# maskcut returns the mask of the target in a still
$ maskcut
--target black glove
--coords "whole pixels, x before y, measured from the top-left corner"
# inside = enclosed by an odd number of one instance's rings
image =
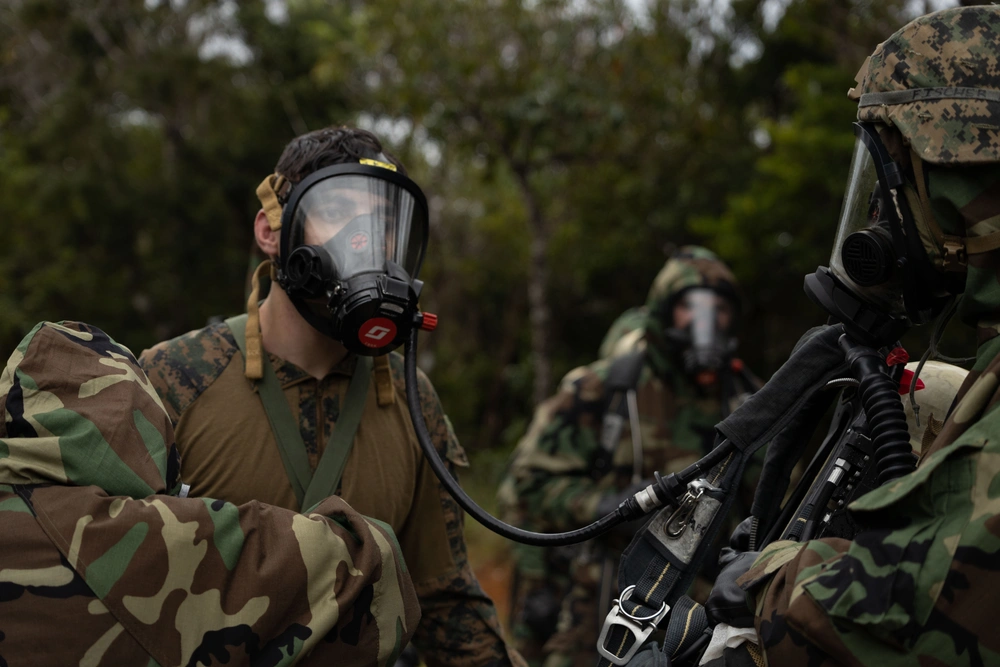
[[[736,584],[736,579],[746,573],[759,555],[760,551],[748,551],[751,525],[751,519],[747,518],[736,528],[731,536],[729,546],[721,550],[719,561],[720,571],[705,606],[709,620],[714,625],[725,623],[735,627],[754,628],[754,614],[747,604],[745,592]]]

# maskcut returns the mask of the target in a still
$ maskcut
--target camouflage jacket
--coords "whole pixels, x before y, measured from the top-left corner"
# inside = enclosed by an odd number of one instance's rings
[[[520,664],[520,657],[506,645],[494,605],[481,588],[469,564],[463,534],[463,513],[429,468],[416,440],[404,398],[405,388],[401,355],[391,354],[386,368],[390,392],[387,397],[379,393],[377,366],[353,447],[347,460],[338,494],[359,512],[388,523],[396,532],[419,598],[422,616],[413,640],[428,665],[466,666]],[[297,505],[262,406],[243,375],[243,359],[227,325],[222,323],[189,333],[146,350],[139,359],[175,424],[184,478],[195,492],[242,500],[251,498],[295,509]],[[272,354],[268,356],[298,425],[314,471],[339,417],[341,403],[358,359],[350,355],[322,381]],[[417,373],[425,420],[439,453],[453,471],[468,464],[432,386],[423,373]]]
[[[88,324],[39,323],[18,346],[0,376],[0,577],[0,665],[69,665],[325,664],[390,665],[415,629],[420,615],[415,594],[391,530],[358,514],[339,498],[328,498],[307,516],[255,502],[237,506],[208,498],[176,498],[178,462],[170,421],[160,401],[130,351]]]
[[[800,544],[786,541],[769,545],[740,582],[756,601],[757,628],[770,665],[803,664],[884,665],[888,664],[977,665],[1000,663],[1000,639],[992,624],[1000,614],[1000,493],[1000,410],[1000,337],[986,346],[985,369],[971,372],[959,395],[960,399],[933,445],[924,452],[917,471],[873,491],[856,501],[851,508],[869,528],[853,540],[823,539]]]

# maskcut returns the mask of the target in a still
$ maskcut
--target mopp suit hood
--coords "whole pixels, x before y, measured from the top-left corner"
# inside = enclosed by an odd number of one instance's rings
[[[419,615],[415,594],[391,531],[357,514],[339,498],[328,498],[307,516],[253,502],[238,506],[218,500],[174,497],[179,464],[169,417],[131,352],[98,329],[79,323],[39,323],[18,346],[0,377],[0,520],[4,537],[0,544],[0,664],[163,665],[229,664],[290,665],[300,661],[364,665],[391,664],[416,627]]]

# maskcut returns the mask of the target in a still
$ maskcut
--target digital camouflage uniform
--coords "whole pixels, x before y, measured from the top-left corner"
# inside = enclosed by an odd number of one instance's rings
[[[521,664],[520,655],[507,649],[493,602],[481,588],[469,565],[463,533],[463,513],[434,475],[419,448],[406,405],[402,357],[393,352],[386,363],[376,364],[362,416],[337,493],[359,512],[387,523],[396,532],[423,611],[413,641],[427,665],[467,666]],[[140,361],[175,424],[184,478],[194,493],[218,496],[237,501],[256,499],[292,509],[298,509],[274,436],[253,384],[244,375],[242,356],[227,324],[219,323],[159,344],[141,354]],[[291,363],[269,353],[269,359],[301,434],[314,472],[340,415],[340,406],[359,358],[350,354],[321,381]],[[468,463],[428,378],[417,372],[424,417],[438,451],[452,472]]]
[[[682,373],[675,352],[660,334],[678,296],[688,287],[707,286],[735,293],[736,279],[716,256],[704,248],[686,247],[666,264],[655,279],[647,301],[644,326],[628,331],[610,348],[614,355],[574,370],[563,379],[557,393],[539,406],[527,433],[517,446],[507,478],[503,481],[498,498],[508,517],[520,518],[527,528],[549,532],[575,529],[597,520],[600,500],[630,487],[632,472],[632,439],[627,419],[611,463],[613,471],[596,480],[591,474],[598,450],[603,417],[610,398],[604,384],[610,366],[618,356],[643,348],[646,359],[636,389],[643,455],[642,478],[651,478],[654,472],[668,473],[680,470],[704,456],[714,443],[714,427],[721,419],[721,397],[715,392],[705,392]],[[602,575],[615,576],[618,555],[631,537],[619,531],[614,536],[583,545],[569,567],[573,587],[562,603],[557,632],[545,645],[542,658],[546,667],[593,666],[600,623],[598,604]]]
[[[961,388],[957,402],[936,439],[922,453],[917,470],[859,498],[851,508],[868,527],[852,541],[837,539],[774,543],[767,548],[740,581],[756,603],[757,629],[770,665],[1000,665],[1000,636],[995,627],[1000,614],[1000,410],[1000,250],[973,251],[974,240],[1000,231],[1000,95],[993,100],[937,99],[859,109],[860,119],[894,123],[925,162],[933,216],[944,233],[966,237],[970,243],[965,293],[960,312],[965,323],[978,327],[980,342],[974,367]],[[951,9],[915,20],[881,45],[858,73],[861,92],[954,86],[1000,91],[1000,7]],[[928,236],[925,242],[939,258],[939,246]]]
[[[415,593],[391,530],[358,514],[339,498],[328,498],[308,516],[254,502],[239,506],[208,498],[175,498],[178,462],[170,419],[132,354],[94,327],[72,322],[38,324],[15,349],[0,378],[0,665],[166,666],[187,665],[391,664],[416,627],[420,615]]]

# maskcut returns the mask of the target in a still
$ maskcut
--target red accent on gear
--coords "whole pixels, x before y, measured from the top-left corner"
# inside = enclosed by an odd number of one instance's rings
[[[438,316],[435,314],[424,312],[421,319],[420,329],[428,332],[433,331],[436,329],[438,322]]]
[[[910,359],[906,350],[901,347],[896,347],[887,355],[886,360],[887,366],[893,366],[901,364],[906,364]]]
[[[397,333],[397,326],[390,320],[383,317],[376,317],[368,320],[362,324],[358,331],[358,340],[367,347],[374,348],[379,348],[387,346],[395,340]]]
[[[368,245],[369,239],[368,235],[363,232],[357,232],[351,237],[350,242],[351,246],[354,251],[359,251],[364,249]]]
[[[905,368],[900,379],[898,391],[900,395],[905,395],[909,393],[914,372]],[[918,378],[915,387],[915,391],[923,390],[925,387],[924,381]]]
[[[732,371],[737,373],[743,371],[744,367],[744,363],[741,359],[737,358],[733,358],[730,362],[730,366]]]

